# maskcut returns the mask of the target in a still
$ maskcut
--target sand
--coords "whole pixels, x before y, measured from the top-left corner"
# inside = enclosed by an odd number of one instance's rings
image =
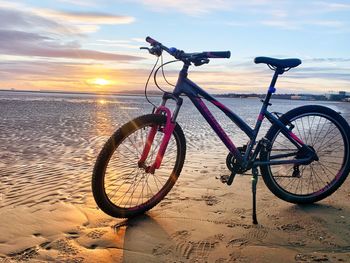
[[[197,133],[184,122],[185,135],[189,138],[197,135],[197,140],[188,140],[188,153],[183,171],[176,185],[164,200],[146,214],[130,220],[111,218],[97,208],[91,194],[90,181],[93,164],[99,149],[110,133],[119,124],[111,125],[102,121],[109,116],[100,113],[99,130],[90,136],[74,138],[77,133],[92,130],[87,119],[85,131],[80,122],[74,123],[74,117],[59,120],[62,124],[57,132],[46,122],[46,137],[40,136],[40,128],[26,120],[24,126],[15,133],[7,124],[8,134],[7,147],[1,149],[0,178],[0,262],[149,262],[337,262],[350,262],[350,185],[348,179],[338,191],[328,198],[316,204],[305,206],[294,205],[278,199],[266,188],[260,176],[258,184],[258,225],[253,225],[251,217],[252,210],[251,199],[250,176],[237,176],[231,186],[224,185],[216,178],[228,173],[224,160],[226,153],[210,132]],[[31,139],[39,136],[41,140],[31,144]],[[28,135],[35,130],[35,135]],[[56,134],[62,134],[63,139]]]
[[[279,200],[272,195],[260,181],[258,192],[258,225],[253,225],[251,219],[251,198],[249,190],[250,181],[248,177],[237,177],[231,187],[223,185],[214,178],[203,177],[203,174],[215,173],[216,168],[209,166],[197,172],[198,181],[190,183],[180,179],[176,186],[163,202],[146,214],[131,220],[122,220],[109,217],[96,208],[85,205],[74,205],[62,202],[52,205],[44,204],[31,208],[25,206],[15,207],[3,207],[0,211],[0,257],[2,262],[14,262],[24,260],[35,262],[57,261],[62,262],[320,262],[350,262],[350,209],[349,200],[350,190],[347,183],[337,192],[329,198],[317,204],[308,206],[297,206]],[[185,172],[181,177],[187,177]]]

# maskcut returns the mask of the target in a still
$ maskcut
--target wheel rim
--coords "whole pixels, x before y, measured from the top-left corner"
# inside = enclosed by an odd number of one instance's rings
[[[146,172],[144,168],[137,166],[152,124],[144,125],[139,127],[125,135],[122,141],[117,145],[115,150],[111,156],[105,171],[104,182],[104,188],[106,196],[111,203],[120,208],[129,209],[137,209],[159,199],[167,189],[169,184],[173,184],[176,179],[175,170],[178,148],[177,141],[173,133],[170,139],[160,168],[156,170],[154,174]],[[163,137],[162,127],[158,126],[158,130],[149,153],[148,157],[145,162],[145,166],[149,166],[153,164]]]
[[[344,132],[336,120],[328,116],[318,113],[308,113],[303,115],[300,115],[290,121],[294,126],[292,131],[305,143],[313,148],[317,153],[319,160],[307,165],[299,165],[299,172],[293,174],[295,165],[273,165],[269,166],[270,171],[275,184],[286,192],[295,195],[303,196],[318,195],[324,192],[337,182],[344,166],[346,160],[347,150],[345,146],[347,142]],[[279,131],[272,140],[272,149],[269,155],[269,159],[274,155],[296,152],[296,147]],[[284,159],[296,159],[293,157],[289,157]]]

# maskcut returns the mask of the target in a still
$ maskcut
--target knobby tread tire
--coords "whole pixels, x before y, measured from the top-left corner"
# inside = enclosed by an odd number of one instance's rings
[[[275,181],[269,165],[261,165],[260,168],[263,179],[266,185],[273,194],[285,201],[298,204],[310,204],[321,200],[329,196],[337,190],[344,182],[350,171],[350,160],[349,153],[350,147],[349,143],[350,129],[349,125],[343,117],[335,111],[327,107],[315,105],[308,105],[306,106],[302,106],[291,110],[283,115],[280,119],[284,124],[288,124],[292,120],[299,116],[307,114],[318,114],[322,116],[327,116],[336,122],[336,125],[340,131],[342,137],[345,141],[344,150],[345,148],[345,160],[342,165],[343,169],[338,179],[333,182],[328,189],[319,193],[315,193],[304,195],[299,195],[288,192],[284,189]],[[277,125],[273,125],[268,131],[265,137],[271,142],[279,131],[279,127]],[[269,151],[262,150],[260,154],[260,161],[269,161]]]
[[[119,207],[110,201],[105,192],[104,179],[107,166],[111,157],[119,145],[123,140],[141,127],[153,125],[164,125],[166,122],[166,118],[164,115],[156,114],[148,114],[136,118],[125,124],[114,133],[105,144],[98,156],[93,170],[92,179],[92,190],[94,198],[99,208],[107,214],[113,217],[122,218],[129,218],[143,213],[149,210],[159,203],[169,192],[177,180],[181,172],[185,160],[186,148],[186,142],[184,134],[179,124],[176,124],[173,134],[174,135],[177,147],[177,151],[175,165],[173,170],[165,184],[156,195],[144,203],[136,207],[130,208]]]

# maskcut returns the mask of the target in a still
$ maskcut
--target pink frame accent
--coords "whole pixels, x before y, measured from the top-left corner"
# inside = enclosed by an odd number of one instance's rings
[[[297,142],[302,145],[304,145],[304,142],[299,139],[293,132],[290,132],[289,135]]]

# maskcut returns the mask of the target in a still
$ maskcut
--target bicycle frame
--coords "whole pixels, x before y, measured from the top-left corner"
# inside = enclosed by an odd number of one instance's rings
[[[177,116],[182,104],[182,99],[180,96],[183,94],[189,98],[214,131],[237,161],[243,168],[248,168],[264,165],[291,164],[299,165],[311,161],[312,157],[289,160],[284,160],[256,161],[256,157],[264,145],[264,139],[260,140],[255,148],[254,152],[252,152],[255,145],[257,136],[264,118],[268,119],[271,123],[276,125],[280,128],[282,133],[296,146],[298,150],[303,147],[311,153],[311,149],[290,130],[282,121],[267,110],[271,96],[275,91],[275,84],[280,73],[276,70],[259,114],[254,129],[248,125],[237,115],[193,82],[187,78],[188,70],[189,65],[185,64],[180,72],[177,83],[172,93],[164,93],[161,106],[157,108],[156,113],[164,113],[168,119],[164,129],[165,133],[157,155],[156,160],[150,168],[150,172],[154,172],[155,169],[159,168],[161,162],[168,142],[175,126]],[[202,98],[213,104],[227,116],[247,135],[250,141],[243,156],[220,125],[203,101]],[[156,132],[154,127],[148,136],[146,145],[139,163],[143,163],[146,159],[153,140],[152,134]],[[167,99],[172,99],[176,101],[177,105],[172,116],[170,110],[165,106]],[[281,155],[271,156],[270,159],[276,159],[291,156],[295,156],[297,152]]]

